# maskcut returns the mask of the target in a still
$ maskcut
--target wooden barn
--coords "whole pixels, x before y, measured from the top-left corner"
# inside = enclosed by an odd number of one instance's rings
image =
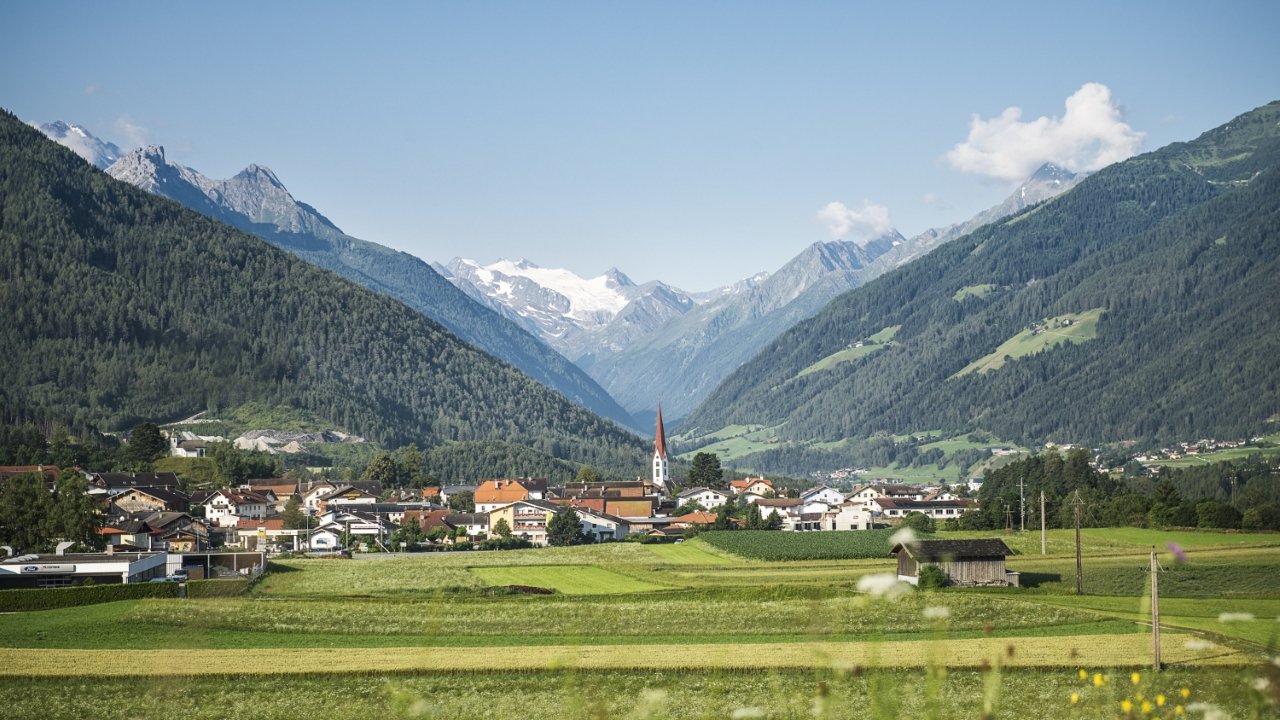
[[[997,538],[964,540],[921,540],[895,545],[890,554],[897,557],[897,574],[899,579],[917,585],[919,568],[926,565],[934,565],[940,568],[948,578],[948,583],[957,586],[1018,586],[1018,573],[1007,571],[1005,558],[1013,553],[1003,541]]]

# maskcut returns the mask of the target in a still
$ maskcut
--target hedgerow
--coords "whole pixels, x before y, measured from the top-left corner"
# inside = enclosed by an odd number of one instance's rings
[[[142,598],[176,598],[178,594],[178,583],[132,583],[128,584],[113,584],[89,585],[61,588],[35,589],[14,589],[0,591],[0,612],[36,611]]]

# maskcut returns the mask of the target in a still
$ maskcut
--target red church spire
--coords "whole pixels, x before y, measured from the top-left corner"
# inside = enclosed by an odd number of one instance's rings
[[[659,403],[658,407],[655,440],[655,455],[664,458],[667,456],[665,432],[663,422],[661,404]]]

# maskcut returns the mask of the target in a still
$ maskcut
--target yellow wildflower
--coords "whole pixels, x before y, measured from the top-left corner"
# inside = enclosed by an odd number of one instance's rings
[[[1093,677],[1093,685],[1097,687],[1101,687],[1104,683],[1104,679],[1101,673],[1095,673]]]
[[[1073,692],[1070,699],[1072,704],[1077,704],[1080,699],[1079,693]]]
[[[1133,706],[1132,702],[1126,698],[1121,703],[1121,708],[1124,713],[1127,714],[1132,710]]]
[[[1156,705],[1160,707],[1164,706],[1166,702],[1166,697],[1162,694],[1158,694],[1156,698]]]
[[[1081,668],[1078,672],[1079,678],[1082,680],[1088,680],[1088,674],[1085,669]]]
[[[1174,714],[1179,716],[1185,714],[1185,708],[1181,705],[1177,705],[1174,710]]]
[[[1133,672],[1130,678],[1132,685],[1138,685],[1141,681],[1141,675],[1137,672]]]
[[[1153,706],[1152,706],[1151,702],[1147,701],[1143,701],[1141,706],[1143,714],[1149,714],[1151,711]]]
[[[1184,699],[1188,698],[1190,694],[1190,690],[1186,687],[1180,688],[1180,696]]]

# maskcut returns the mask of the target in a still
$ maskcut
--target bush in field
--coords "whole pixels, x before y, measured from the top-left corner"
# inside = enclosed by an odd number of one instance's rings
[[[927,533],[934,532],[935,528],[935,524],[933,519],[921,512],[917,511],[912,511],[903,518],[900,524],[901,527],[908,527],[918,532],[923,532]]]
[[[894,530],[838,531],[795,533],[744,530],[731,532],[705,531],[700,536],[707,542],[718,548],[740,556],[770,561],[875,558],[887,557],[890,549],[889,539]]]
[[[925,565],[919,568],[918,577],[918,588],[922,590],[935,590],[943,588],[947,582],[947,576],[940,568],[935,565]]]

